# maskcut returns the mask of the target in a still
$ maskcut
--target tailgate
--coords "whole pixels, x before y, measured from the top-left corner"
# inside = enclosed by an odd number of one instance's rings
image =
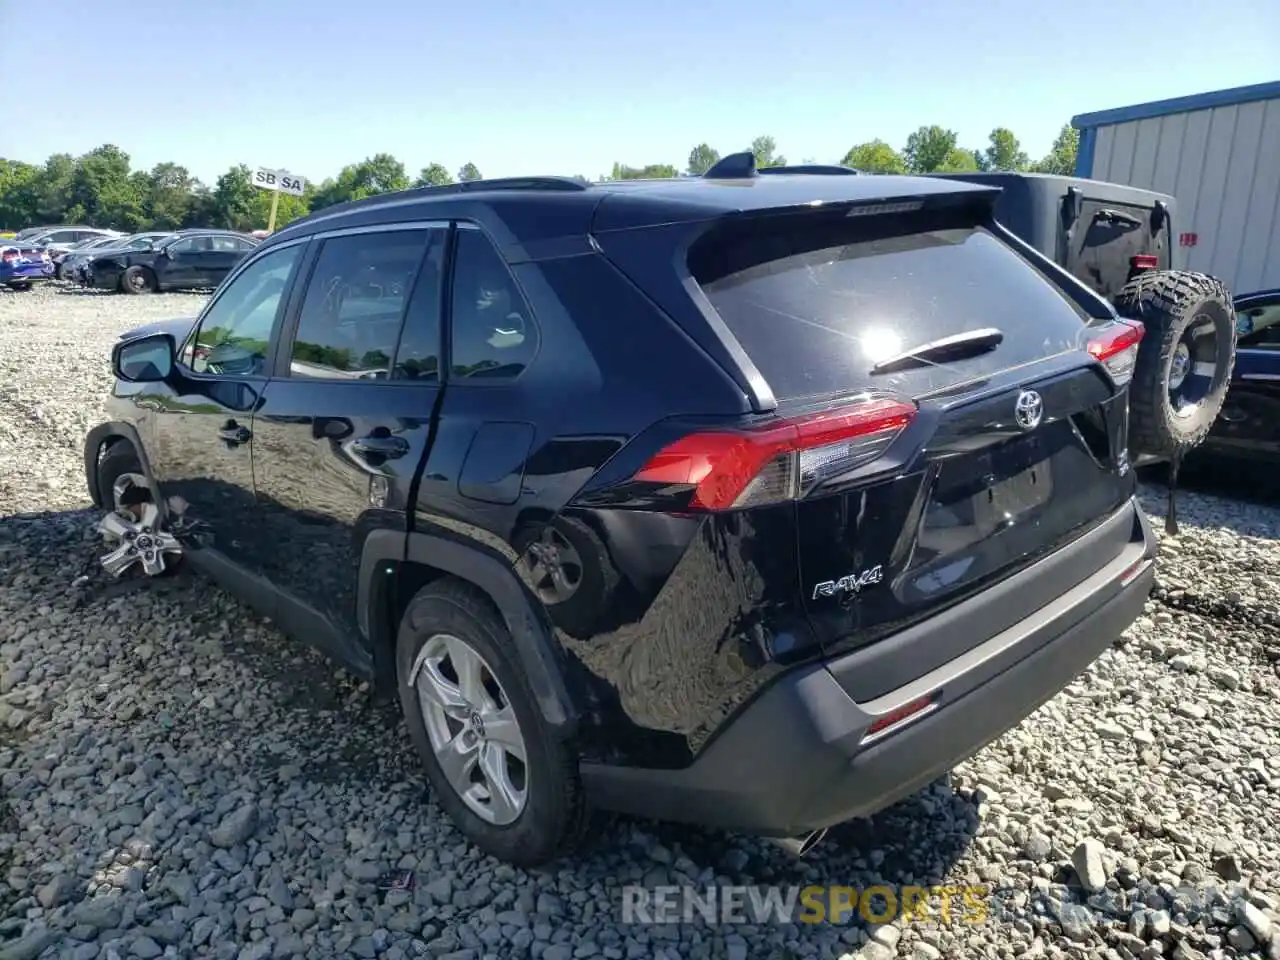
[[[715,227],[689,251],[690,269],[705,296],[777,396],[781,415],[873,392],[913,400],[920,410],[912,423],[873,464],[821,483],[795,504],[803,603],[826,653],[843,652],[873,643],[1023,569],[1111,516],[1132,494],[1134,482],[1125,451],[1127,396],[1124,385],[1089,354],[1098,326],[970,208],[861,219],[815,214]],[[1082,578],[1111,561],[1124,545],[1106,540],[1080,566]],[[1001,611],[994,610],[991,631],[998,631]]]

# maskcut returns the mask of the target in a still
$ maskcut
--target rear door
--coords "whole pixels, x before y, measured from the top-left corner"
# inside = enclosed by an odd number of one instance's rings
[[[1134,269],[1134,256],[1155,256],[1157,261],[1149,266],[1168,269],[1170,255],[1169,232],[1163,218],[1157,217],[1153,207],[1085,199],[1081,205],[1080,215],[1073,226],[1066,267],[1069,271],[1107,299],[1112,299],[1128,281]]]
[[[875,219],[819,214],[756,220],[714,230],[693,246],[688,262],[695,281],[779,400],[779,415],[819,410],[868,393],[915,400],[921,411],[900,438],[870,467],[820,481],[795,504],[804,602],[818,636],[830,652],[863,646],[1009,575],[1115,513],[1133,493],[1123,434],[1125,393],[1086,352],[1088,319],[1035,268],[968,210]],[[1112,559],[1124,544],[1105,543],[1088,574]],[[955,348],[939,347],[914,360],[910,351],[958,337]],[[1041,604],[1072,584],[1048,584]],[[993,612],[1017,618],[1018,609]]]
[[[555,369],[556,357],[539,353],[542,332],[516,279],[488,236],[474,224],[456,225],[451,261],[446,389],[435,443],[421,481],[417,502],[421,522],[466,523],[507,540],[519,541],[526,532],[517,530],[533,492],[525,488],[526,468],[537,443],[548,438],[538,436],[538,425],[546,429],[562,401],[551,383],[532,388],[526,372],[537,354],[547,360],[542,369]],[[543,492],[551,492],[555,485],[543,476],[538,481]],[[566,373],[565,384],[572,383],[573,373]]]
[[[359,657],[355,590],[363,539],[376,528],[408,529],[407,510],[414,476],[426,456],[440,388],[439,374],[442,267],[449,230],[445,224],[418,224],[383,230],[356,229],[321,236],[305,287],[295,298],[293,332],[284,338],[275,371],[255,418],[254,474],[266,537],[281,546],[256,557],[257,568],[286,596],[279,616],[347,664]]]

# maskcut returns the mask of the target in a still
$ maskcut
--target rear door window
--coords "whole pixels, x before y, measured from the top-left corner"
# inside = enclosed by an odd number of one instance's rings
[[[773,218],[708,234],[690,250],[689,269],[711,304],[780,399],[798,399],[874,389],[894,390],[917,396],[1078,347],[1085,317],[1033,266],[985,228],[954,223],[901,224],[895,227],[810,214],[781,223]],[[884,373],[873,372],[875,364],[945,337],[991,328],[1001,331],[1004,340],[988,352],[943,363],[928,363]]]
[[[501,256],[486,236],[477,229],[459,226],[457,236],[453,273],[451,378],[461,381],[489,381],[514,378],[531,362],[538,348],[539,332],[531,310]]]

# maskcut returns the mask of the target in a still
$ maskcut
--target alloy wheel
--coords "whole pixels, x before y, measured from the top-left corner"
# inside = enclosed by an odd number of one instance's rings
[[[524,737],[508,697],[488,662],[473,646],[450,634],[436,634],[426,641],[415,658],[407,680],[415,691],[432,750],[447,781],[471,811],[487,822],[501,827],[519,818],[527,802],[527,754]]]

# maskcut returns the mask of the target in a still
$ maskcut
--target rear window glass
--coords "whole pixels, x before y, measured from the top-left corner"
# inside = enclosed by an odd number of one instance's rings
[[[935,222],[913,232],[888,233],[858,220],[815,218],[813,225],[741,229],[704,238],[690,251],[689,269],[708,299],[781,400],[869,389],[894,389],[918,395],[1077,347],[1085,317],[1075,305],[1015,251],[982,227]],[[875,364],[942,338],[993,327],[1003,332],[1004,340],[991,352],[891,373],[872,373]]]

